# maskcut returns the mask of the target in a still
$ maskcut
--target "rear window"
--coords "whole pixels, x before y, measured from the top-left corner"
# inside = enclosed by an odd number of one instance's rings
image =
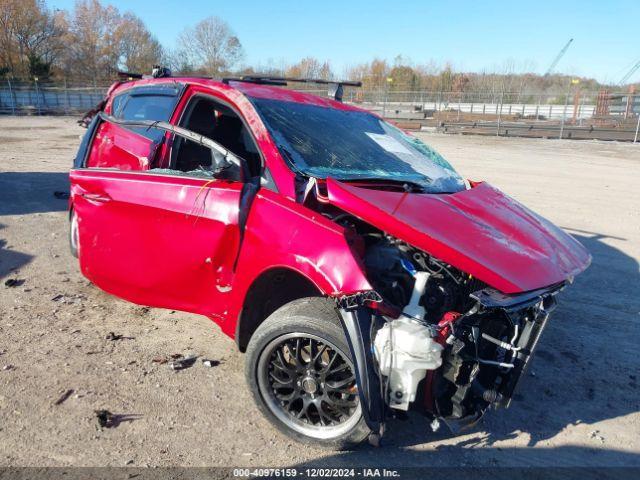
[[[179,91],[174,88],[156,88],[154,89],[144,88],[138,89],[134,89],[114,97],[111,108],[113,116],[126,120],[142,120],[169,121],[179,97]],[[163,137],[164,133],[158,129],[135,128],[130,129],[154,141],[158,141]]]
[[[166,96],[144,95],[131,95],[124,104],[118,117],[127,120],[149,120],[168,121],[175,105],[175,97]]]

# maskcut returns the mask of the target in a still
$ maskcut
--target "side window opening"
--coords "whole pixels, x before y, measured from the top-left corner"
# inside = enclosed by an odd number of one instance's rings
[[[112,115],[118,118],[122,118],[121,117],[122,108],[129,96],[128,92],[120,95],[115,96],[112,102],[111,107]]]
[[[230,108],[209,98],[201,97],[195,97],[187,107],[185,114],[180,122],[180,126],[186,129],[202,135],[214,141],[247,162],[249,173],[252,177],[260,174],[261,159],[256,145],[249,131],[237,114]],[[211,154],[209,149],[186,139],[176,137],[172,148],[171,159],[171,169],[187,172],[211,168]]]
[[[180,96],[181,89],[163,87],[137,87],[115,96],[112,101],[109,116],[113,117],[113,123],[120,123],[120,127],[137,133],[151,140],[150,151],[146,158],[150,161],[145,165],[131,165],[127,163],[111,161],[109,156],[99,156],[100,162],[85,165],[90,168],[115,168],[123,170],[145,170],[154,173],[240,181],[250,178],[258,178],[262,172],[262,159],[253,136],[239,116],[231,107],[205,96],[195,96],[187,105],[178,127],[188,132],[172,132],[166,128]],[[231,153],[226,159],[219,148],[215,148],[212,143],[223,147]],[[150,144],[144,142],[134,142],[139,149]],[[146,125],[129,124],[125,122],[141,122]],[[164,122],[165,127],[152,122]],[[133,155],[134,163],[139,158]]]

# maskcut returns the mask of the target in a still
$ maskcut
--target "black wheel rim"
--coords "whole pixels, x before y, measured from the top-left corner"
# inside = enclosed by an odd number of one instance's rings
[[[361,412],[353,367],[352,363],[344,353],[329,341],[310,334],[297,333],[282,336],[271,342],[263,352],[259,363],[260,373],[260,386],[269,407],[278,418],[290,427],[307,435],[324,438],[340,435],[354,426],[359,419]]]

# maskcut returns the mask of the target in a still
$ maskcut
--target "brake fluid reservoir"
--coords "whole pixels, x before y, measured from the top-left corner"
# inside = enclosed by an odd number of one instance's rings
[[[392,408],[403,410],[408,410],[409,404],[415,400],[418,383],[425,377],[427,370],[433,370],[439,368],[442,362],[441,354],[443,347],[433,338],[431,329],[426,325],[404,316],[387,323],[378,331],[374,340],[375,355],[379,363],[380,372],[389,379],[389,403]]]

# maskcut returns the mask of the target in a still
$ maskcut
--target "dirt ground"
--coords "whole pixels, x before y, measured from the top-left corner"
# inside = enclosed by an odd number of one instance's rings
[[[209,319],[178,312],[143,308],[114,298],[93,287],[82,276],[68,250],[66,201],[55,198],[53,192],[67,190],[67,173],[83,130],[75,125],[75,118],[0,117],[0,422],[0,466],[281,466],[327,465],[350,466],[640,466],[639,312],[640,308],[640,145],[610,143],[420,134],[470,179],[485,179],[574,234],[593,254],[593,264],[560,298],[561,303],[540,342],[539,350],[519,395],[509,410],[489,413],[475,429],[455,436],[442,429],[434,435],[420,416],[390,423],[383,448],[365,447],[341,454],[299,445],[278,433],[255,409],[243,379],[243,356]],[[208,369],[200,362],[178,373],[152,359],[175,353],[191,353],[222,362]],[[94,410],[107,409],[120,417],[116,428],[99,429]],[[69,388],[74,391],[59,406],[54,404]],[[120,340],[106,339],[110,332],[126,336]],[[6,279],[18,279],[18,286],[5,287]]]

